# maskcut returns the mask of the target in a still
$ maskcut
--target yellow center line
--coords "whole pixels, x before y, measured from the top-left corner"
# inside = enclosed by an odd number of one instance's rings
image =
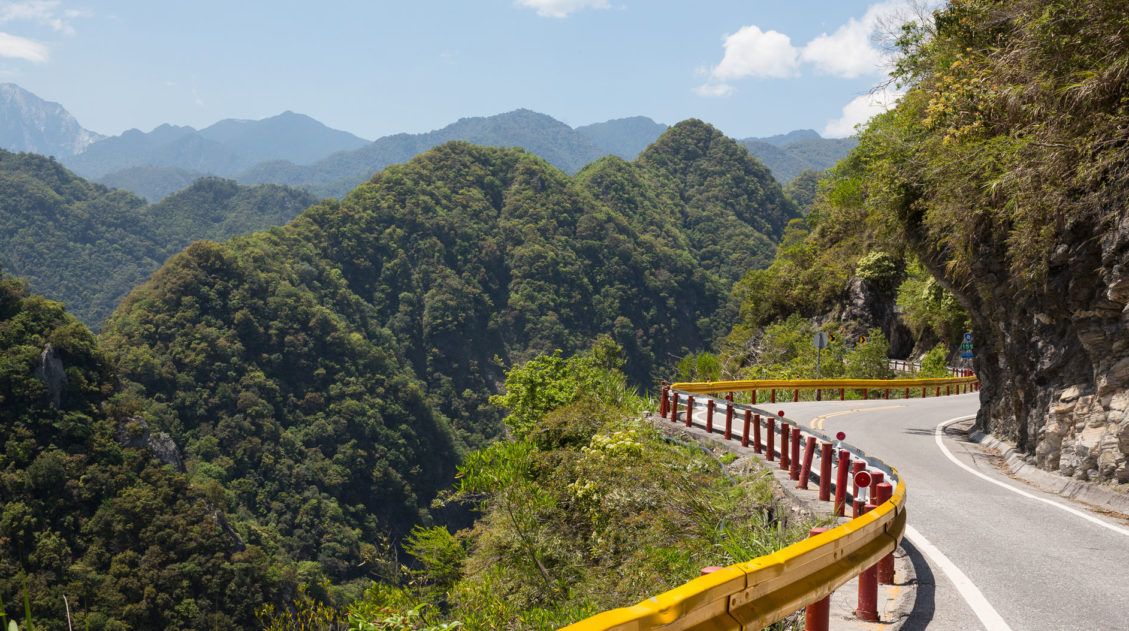
[[[904,405],[892,405],[856,408],[829,413],[818,416],[812,419],[811,424],[811,429],[821,430],[825,428],[825,421],[829,418],[860,412],[887,410],[907,407]]]

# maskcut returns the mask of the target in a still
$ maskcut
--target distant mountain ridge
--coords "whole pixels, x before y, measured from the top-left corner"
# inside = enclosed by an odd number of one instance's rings
[[[60,159],[77,154],[105,137],[82,127],[72,115],[60,104],[45,100],[13,83],[0,83],[0,148],[18,152],[29,152],[52,156]]]
[[[765,164],[781,184],[789,182],[805,171],[825,171],[847,155],[857,144],[855,137],[845,138],[824,138],[814,130],[794,130],[784,134],[760,138],[747,138],[739,141],[751,154]]]

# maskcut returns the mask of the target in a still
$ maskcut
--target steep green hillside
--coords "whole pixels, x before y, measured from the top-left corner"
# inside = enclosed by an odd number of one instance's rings
[[[27,293],[20,282],[0,276],[0,593],[6,614],[22,621],[25,592],[38,630],[67,630],[64,596],[68,598],[76,628],[92,630],[246,628],[255,624],[255,608],[264,602],[283,602],[293,597],[298,581],[298,569],[255,530],[241,525],[233,529],[225,516],[226,498],[192,482],[178,470],[179,456],[165,435],[148,429],[129,397],[115,392],[114,377],[90,332],[55,303]]]
[[[501,378],[501,368],[537,352],[580,349],[599,333],[611,333],[628,354],[630,375],[635,383],[650,383],[673,352],[703,346],[727,327],[725,280],[772,258],[772,236],[795,211],[768,175],[732,141],[700,122],[690,121],[674,127],[634,165],[613,161],[598,165],[575,181],[527,153],[452,143],[384,172],[340,202],[322,202],[284,228],[222,245],[200,244],[172,260],[153,280],[130,296],[107,325],[105,340],[129,376],[174,410],[186,426],[239,413],[232,401],[216,401],[216,408],[196,404],[206,385],[232,380],[224,364],[277,384],[285,370],[296,387],[333,388],[339,378],[322,368],[324,335],[284,334],[298,304],[320,305],[317,322],[365,347],[405,358],[429,387],[428,396],[472,444],[499,433],[498,412],[486,400]],[[222,361],[189,351],[202,325],[224,340]],[[272,386],[272,408],[286,418],[299,413],[301,394]],[[753,247],[723,251],[716,245],[719,232],[742,235]],[[194,374],[193,388],[176,388],[176,374]],[[311,353],[308,362],[289,357],[287,350]],[[625,177],[604,177],[618,168]]]
[[[220,239],[284,223],[316,200],[303,191],[277,186],[243,187],[229,181],[213,178],[201,179],[188,188],[151,207],[130,194],[82,180],[51,159],[31,154],[14,154],[0,151],[0,263],[8,272],[27,279],[32,289],[65,303],[81,320],[96,327],[130,289],[144,280],[165,259],[194,240],[204,238]]]

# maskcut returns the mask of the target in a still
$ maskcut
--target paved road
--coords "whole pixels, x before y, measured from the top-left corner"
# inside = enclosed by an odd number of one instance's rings
[[[845,431],[848,442],[896,466],[907,482],[909,525],[918,535],[919,549],[906,545],[915,563],[921,585],[916,606],[905,629],[960,630],[975,629],[1129,631],[1129,525],[1105,519],[1107,523],[1118,524],[1124,532],[1116,532],[1038,500],[1020,495],[979,477],[955,464],[938,445],[936,435],[940,423],[977,412],[978,394],[920,400],[789,403],[771,405],[802,424],[821,423],[827,433]],[[1077,505],[1009,478],[997,468],[997,460],[966,440],[959,430],[951,427],[943,436],[943,443],[956,459],[988,477],[1043,498],[1078,509]],[[963,591],[983,594],[977,612],[939,564],[923,554],[922,538],[942,553],[975,587]]]

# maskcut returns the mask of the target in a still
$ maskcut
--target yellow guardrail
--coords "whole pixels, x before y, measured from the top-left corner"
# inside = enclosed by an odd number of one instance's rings
[[[809,379],[787,380],[752,380],[701,382],[684,382],[671,384],[671,389],[692,394],[705,393],[734,392],[768,389],[835,389],[839,388],[854,389],[869,389],[932,387],[972,384],[978,382],[978,376],[961,377],[906,379]]]
[[[566,627],[567,631],[642,630],[647,629],[721,631],[744,629],[760,629],[820,600],[897,548],[905,529],[906,484],[891,466],[891,482],[896,482],[891,498],[873,510],[814,537],[793,544],[779,551],[727,567],[692,580],[683,585],[632,606],[607,611]],[[975,377],[940,379],[896,380],[770,380],[691,383],[675,383],[670,387],[683,392],[700,393],[724,392],[768,388],[838,388],[889,387],[896,382],[897,387],[941,386],[976,382]]]

